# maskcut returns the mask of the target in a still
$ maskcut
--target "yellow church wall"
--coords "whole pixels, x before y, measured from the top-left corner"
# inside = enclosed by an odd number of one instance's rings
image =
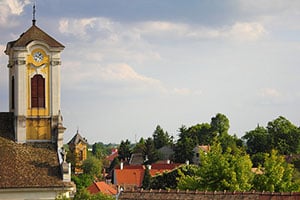
[[[26,140],[51,140],[51,126],[50,119],[47,118],[50,116],[50,101],[49,103],[50,95],[50,90],[49,85],[50,76],[49,57],[42,48],[36,48],[28,55],[26,60],[27,66],[27,70],[26,74],[27,78],[27,109],[26,132]],[[45,80],[45,108],[31,108],[31,78],[37,74],[42,75]],[[36,62],[33,58],[33,56],[36,51],[42,52],[43,56],[43,60],[40,62]]]
[[[26,139],[29,140],[51,140],[51,134],[50,119],[27,119],[26,122]]]
[[[50,93],[49,82],[50,67],[49,66],[49,57],[45,52],[44,50],[38,48],[34,50],[33,49],[32,54],[31,54],[27,56],[27,95],[27,116],[48,116],[50,115],[49,106]],[[45,108],[31,108],[31,78],[36,74],[41,74],[45,80]],[[42,53],[44,57],[43,61],[39,63],[34,60],[32,55],[36,52],[37,51],[38,51]]]
[[[75,146],[76,163],[75,173],[83,173],[83,170],[81,168],[82,165],[84,160],[86,160],[87,156],[87,145],[81,142],[79,143]]]

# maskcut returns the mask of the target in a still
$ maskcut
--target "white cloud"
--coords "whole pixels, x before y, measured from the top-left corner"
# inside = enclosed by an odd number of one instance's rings
[[[61,33],[68,34],[81,37],[86,37],[87,35],[87,31],[89,28],[93,28],[95,26],[95,22],[96,18],[85,18],[83,19],[76,19],[72,20],[68,19],[64,19],[60,20],[59,25],[59,30]]]
[[[194,96],[198,96],[202,94],[202,91],[200,90],[194,90],[187,88],[174,88],[172,92],[172,94],[183,96],[188,96],[192,95]]]
[[[215,28],[186,24],[161,21],[152,21],[150,22],[145,22],[140,24],[139,27],[140,32],[148,36],[158,36],[167,37],[171,39],[173,37],[179,38],[202,39],[216,39],[220,38],[223,39],[246,40],[256,40],[264,36],[267,32],[262,24],[258,22],[237,22],[230,26],[226,26]]]
[[[126,64],[112,64],[101,69],[101,78],[105,80],[120,81],[136,82],[143,83],[147,84],[152,85],[160,84],[160,81],[157,80],[137,73],[133,68]]]
[[[101,17],[93,17],[91,18],[78,18],[80,19],[72,18],[64,18],[59,21],[59,31],[64,34],[73,36],[79,38],[83,40],[87,40],[91,39],[95,41],[96,39],[100,37],[104,40],[117,41],[118,39],[116,32],[118,31],[118,24],[114,22],[109,19]]]
[[[118,42],[126,40],[135,41],[147,40],[146,37],[149,38],[153,37],[158,38],[168,38],[168,40],[177,39],[175,40],[186,39],[223,39],[246,40],[256,40],[264,36],[267,32],[263,24],[256,22],[237,22],[233,24],[215,28],[205,26],[201,26],[193,24],[177,23],[166,21],[148,21],[132,24],[119,24],[121,23],[106,18],[99,17],[95,18],[88,18],[76,19],[72,18],[68,19],[67,18],[61,19],[59,29],[61,33],[75,36],[84,39],[94,39],[100,37],[111,42]],[[93,34],[91,30],[93,30]]]
[[[224,32],[224,35],[230,37],[228,38],[232,38],[242,40],[256,40],[260,38],[267,33],[267,32],[263,26],[262,24],[256,22],[250,23],[243,23],[237,22],[239,23],[235,23],[229,30]]]
[[[273,88],[264,88],[259,91],[259,95],[262,97],[272,98],[276,98],[281,96],[281,93],[277,90]]]
[[[97,87],[101,88],[101,85],[104,85],[108,87],[113,87],[116,85],[122,89],[127,88],[130,90],[144,90],[142,91],[156,90],[163,91],[164,89],[163,85],[159,80],[137,73],[132,67],[127,64],[123,63],[119,63],[111,64],[105,66],[97,65],[93,66],[89,66],[87,70],[82,70],[81,64],[77,62],[71,62],[69,63],[65,63],[64,70],[69,71],[66,75],[65,80],[69,87],[74,88],[78,88],[80,87],[85,88],[87,87],[91,89]]]
[[[28,0],[6,0],[6,2],[7,2],[12,14],[19,15],[23,12],[24,8],[27,4],[30,4],[30,1]]]
[[[20,15],[23,13],[24,9],[25,6],[31,3],[30,0],[2,0],[0,3],[0,26],[4,26],[6,27],[13,26],[14,24],[13,20],[10,18],[14,15]]]

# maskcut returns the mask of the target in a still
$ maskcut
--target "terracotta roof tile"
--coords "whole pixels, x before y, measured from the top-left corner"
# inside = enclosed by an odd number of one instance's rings
[[[106,160],[109,160],[111,163],[114,159],[114,158],[118,157],[118,152],[116,152],[118,151],[114,152],[106,157]]]
[[[183,164],[177,163],[169,163],[171,164],[163,163],[155,163],[151,165],[151,169],[164,170],[172,170],[177,167]]]
[[[111,195],[115,195],[117,194],[117,190],[111,186],[107,184],[103,181],[99,182],[93,182],[92,185],[91,185],[86,189],[92,194],[96,194],[100,192],[106,194]]]
[[[115,169],[115,173],[116,183],[113,184],[122,185],[136,185],[137,187],[141,187],[143,178],[144,176],[144,169]]]

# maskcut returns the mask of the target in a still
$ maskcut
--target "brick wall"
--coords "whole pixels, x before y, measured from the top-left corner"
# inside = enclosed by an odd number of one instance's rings
[[[14,126],[13,128],[14,120],[14,116],[12,112],[0,112],[0,136],[3,137],[14,140]]]
[[[162,190],[140,190],[138,191],[123,191],[119,197],[120,200],[151,200],[169,200],[173,199],[182,200],[293,200],[300,199],[300,193],[281,193],[259,192],[210,192],[188,191],[180,191],[168,190],[170,191]]]

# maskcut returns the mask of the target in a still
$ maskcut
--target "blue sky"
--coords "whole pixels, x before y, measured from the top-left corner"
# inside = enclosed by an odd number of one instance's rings
[[[62,81],[61,108],[67,130],[65,134],[66,143],[78,130],[91,143],[99,141],[106,143],[129,139],[133,142],[141,137],[150,137],[158,124],[170,134],[176,136],[178,128],[184,125],[189,126],[210,121],[217,113],[224,113],[230,120],[230,134],[235,134],[240,137],[260,124],[264,126],[279,116],[283,116],[299,127],[300,121],[300,92],[298,88],[300,83],[300,36],[300,1],[294,0],[227,0],[223,1],[211,0],[96,0],[36,0],[36,13],[37,25],[66,46],[62,56]],[[4,51],[7,42],[17,39],[21,33],[27,30],[31,25],[33,0],[0,0],[0,51]],[[0,111],[8,111],[8,84],[7,55],[0,53]]]

